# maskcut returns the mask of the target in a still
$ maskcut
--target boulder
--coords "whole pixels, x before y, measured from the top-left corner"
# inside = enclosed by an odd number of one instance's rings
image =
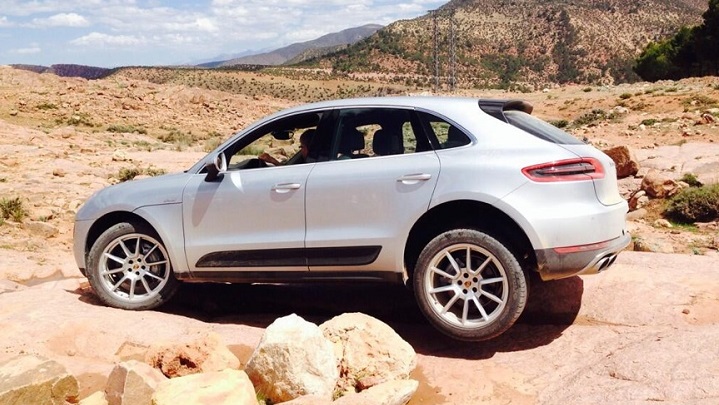
[[[626,146],[619,146],[602,151],[606,154],[616,163],[617,178],[619,179],[629,177],[637,174],[639,170],[639,164],[633,152]]]
[[[655,170],[652,170],[647,173],[643,179],[640,188],[645,191],[648,196],[654,198],[662,198],[669,197],[675,194],[680,188],[677,182]]]
[[[393,380],[372,387],[359,393],[351,393],[341,397],[332,403],[335,405],[404,405],[409,402],[419,386],[419,382],[415,380]]]
[[[245,369],[257,391],[275,403],[287,401],[305,395],[312,395],[331,400],[339,376],[338,361],[331,343],[326,339],[318,326],[293,314],[278,319],[268,326],[259,344],[254,351]]]
[[[146,362],[161,371],[165,376],[172,378],[191,374],[228,369],[238,369],[240,365],[239,359],[231,352],[223,342],[221,336],[215,333],[210,333],[189,343],[158,345],[149,348],[146,357]]]
[[[240,370],[226,369],[227,370],[190,375],[167,380],[160,383],[152,397],[151,405],[192,405],[201,404],[224,405],[258,405],[257,397],[252,384],[246,373]]]
[[[116,366],[109,375],[105,390],[105,395],[108,405],[124,405],[147,404],[151,403],[152,396],[158,384],[167,378],[158,370],[145,363],[134,360],[130,361],[121,363]]]
[[[631,195],[628,202],[630,212],[644,207],[649,200],[646,195],[646,191],[640,189]]]
[[[79,394],[79,388],[77,380],[59,363],[42,357],[31,355],[21,355],[0,363],[0,404],[63,405],[67,402],[75,403]]]
[[[357,392],[381,383],[398,379],[408,379],[409,375],[416,365],[416,354],[412,346],[400,337],[391,327],[376,319],[361,313],[344,313],[324,323],[320,326],[326,338],[334,344],[336,354],[340,361],[340,372],[341,378],[337,385],[338,392]]]
[[[358,393],[347,393],[334,401],[311,395],[303,396],[287,402],[282,405],[403,405],[408,403],[416,391],[419,385],[418,381],[412,380],[394,380],[385,382]]]
[[[82,405],[108,405],[108,401],[106,400],[104,392],[101,391],[97,391],[82,400],[77,404]]]

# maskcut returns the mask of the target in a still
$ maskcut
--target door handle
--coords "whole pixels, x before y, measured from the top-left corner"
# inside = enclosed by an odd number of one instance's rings
[[[273,190],[279,193],[286,193],[292,190],[300,189],[301,185],[302,184],[296,183],[281,183],[274,186],[273,185]]]
[[[431,179],[432,175],[427,173],[419,173],[415,174],[410,174],[399,177],[397,181],[401,182],[405,184],[416,184],[420,181],[426,181],[430,179]]]

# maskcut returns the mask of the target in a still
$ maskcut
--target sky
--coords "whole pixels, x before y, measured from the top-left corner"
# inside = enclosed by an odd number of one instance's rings
[[[26,64],[45,65],[69,63],[105,67],[140,65],[174,65],[200,61],[224,54],[237,54],[250,50],[259,52],[276,49],[293,43],[311,40],[326,34],[367,24],[387,25],[393,21],[421,16],[448,2],[431,0],[304,0],[94,0],[0,0],[0,64]]]

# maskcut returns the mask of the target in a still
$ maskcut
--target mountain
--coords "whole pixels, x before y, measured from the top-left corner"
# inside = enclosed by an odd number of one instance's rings
[[[701,24],[701,14],[709,8],[707,0],[453,0],[436,11],[440,60],[440,75],[446,84],[451,69],[450,58],[454,49],[456,80],[461,87],[503,87],[557,83],[610,83],[637,80],[632,68],[634,60],[649,41],[671,36],[680,26]],[[432,13],[415,19],[397,21],[368,38],[330,56],[315,59],[310,63],[350,74],[376,73],[394,75],[394,79],[410,84],[426,85],[432,83],[435,67],[433,55],[434,43],[434,22]],[[450,16],[454,17],[454,48],[451,44]]]
[[[370,24],[359,27],[347,29],[336,33],[331,33],[320,37],[314,40],[294,44],[269,52],[221,61],[206,63],[198,66],[205,67],[227,67],[237,65],[281,65],[298,57],[302,60],[304,60],[299,56],[306,52],[314,52],[313,57],[319,56],[335,51],[340,47],[355,43],[371,35],[383,27],[380,25]]]
[[[11,66],[17,69],[27,70],[39,73],[51,73],[63,77],[81,77],[89,80],[103,78],[113,73],[116,69],[103,68],[91,66],[72,64],[55,64],[48,67],[37,65],[32,65],[16,64]]]

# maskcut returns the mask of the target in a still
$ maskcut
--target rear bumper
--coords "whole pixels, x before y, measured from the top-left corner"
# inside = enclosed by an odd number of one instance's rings
[[[618,254],[629,245],[631,239],[630,234],[624,231],[620,237],[602,242],[586,245],[546,249],[535,251],[540,277],[545,281],[565,278],[577,275],[594,274],[607,269],[613,264]]]

